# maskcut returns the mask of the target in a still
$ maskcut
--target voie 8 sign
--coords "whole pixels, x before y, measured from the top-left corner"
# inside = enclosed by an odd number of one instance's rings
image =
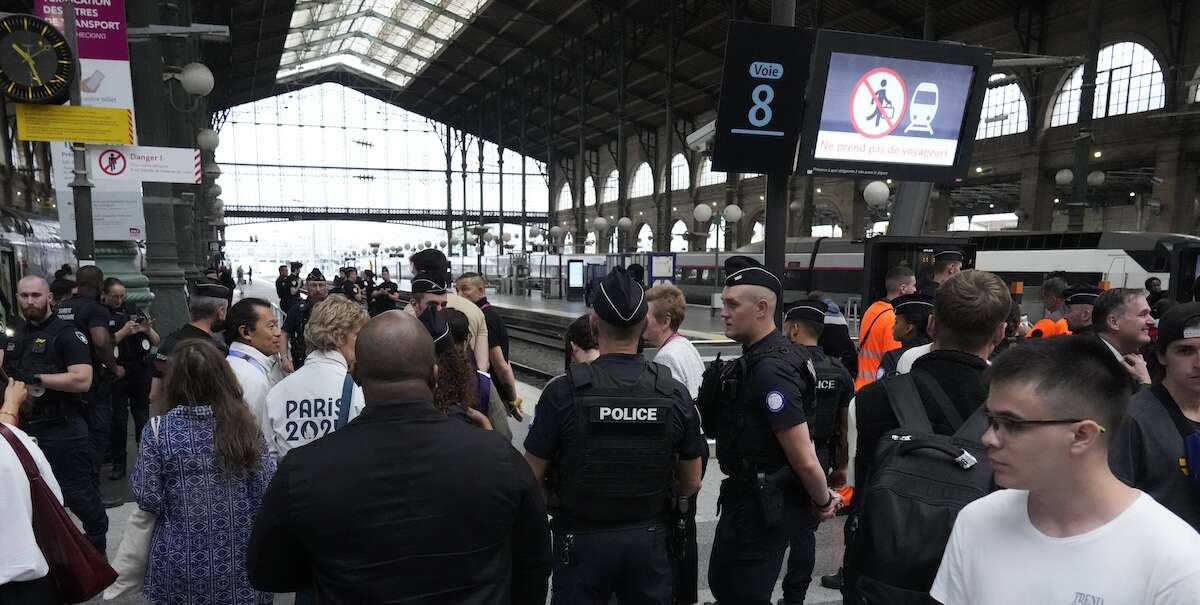
[[[823,31],[817,33],[800,156],[799,167],[817,175],[889,177],[947,183],[965,176],[992,60],[992,50],[979,47],[841,32]]]
[[[728,172],[759,173],[791,172],[794,164],[813,37],[811,31],[744,21],[731,21],[727,39],[724,68],[712,152],[713,170]]]

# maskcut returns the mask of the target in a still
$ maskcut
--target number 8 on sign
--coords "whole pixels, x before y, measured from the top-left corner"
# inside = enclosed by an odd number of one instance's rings
[[[761,128],[769,124],[773,118],[773,114],[769,105],[773,100],[775,94],[773,88],[767,84],[760,84],[754,88],[751,94],[753,104],[748,113],[748,120],[752,126]]]

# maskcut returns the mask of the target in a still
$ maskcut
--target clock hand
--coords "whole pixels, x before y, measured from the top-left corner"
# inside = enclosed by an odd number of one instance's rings
[[[31,75],[38,85],[44,85],[30,54],[25,51],[19,46],[13,42],[12,47],[29,67]]]
[[[35,52],[29,55],[28,55],[30,59],[50,50],[52,48],[44,45]]]
[[[21,47],[15,43],[12,43],[11,46],[18,54],[23,60],[27,61],[30,59],[30,55],[25,51]]]

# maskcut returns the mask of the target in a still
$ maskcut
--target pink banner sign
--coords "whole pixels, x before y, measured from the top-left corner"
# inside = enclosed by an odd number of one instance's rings
[[[73,0],[76,16],[77,50],[80,59],[95,59],[125,61],[129,61],[129,50],[127,36],[125,10],[125,0]],[[34,6],[35,14],[64,31],[64,8],[72,0],[35,0]]]

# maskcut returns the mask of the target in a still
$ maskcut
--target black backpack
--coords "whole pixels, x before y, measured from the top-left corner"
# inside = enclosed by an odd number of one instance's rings
[[[916,370],[883,379],[883,386],[900,427],[885,434],[876,448],[876,464],[868,483],[856,491],[857,514],[850,527],[848,540],[853,546],[855,561],[846,561],[848,579],[863,603],[897,605],[936,603],[928,597],[958,512],[967,504],[988,494],[993,488],[993,472],[980,439],[987,428],[982,406],[964,421],[940,385],[925,372]],[[918,381],[931,394],[936,405],[950,425],[959,427],[951,437],[934,433],[917,385]]]

